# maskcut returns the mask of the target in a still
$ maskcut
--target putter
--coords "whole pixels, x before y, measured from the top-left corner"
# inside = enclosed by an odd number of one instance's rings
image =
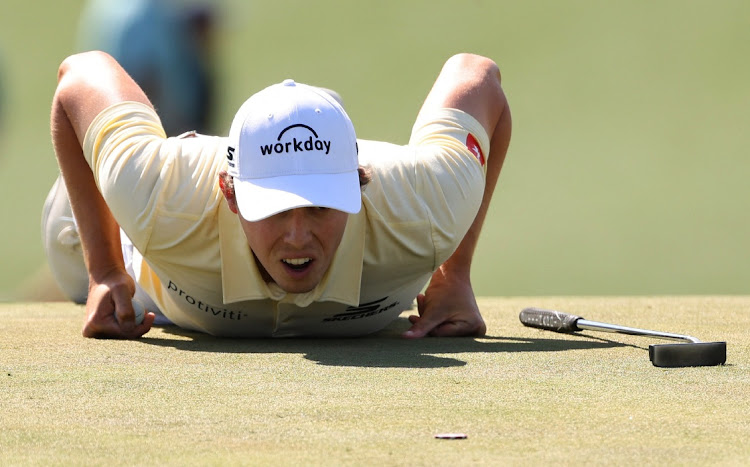
[[[654,366],[661,367],[686,367],[723,365],[726,360],[726,342],[702,342],[698,339],[690,336],[628,327],[586,320],[581,317],[557,311],[534,308],[527,308],[521,311],[519,318],[524,325],[541,329],[564,333],[571,333],[583,330],[601,331],[640,336],[648,336],[660,339],[683,342],[678,344],[669,344],[649,345],[649,357]]]

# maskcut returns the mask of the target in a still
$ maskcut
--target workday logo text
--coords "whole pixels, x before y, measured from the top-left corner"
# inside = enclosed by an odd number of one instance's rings
[[[259,148],[262,155],[283,154],[316,151],[324,151],[326,155],[330,153],[331,141],[320,139],[316,131],[309,126],[302,124],[294,124],[283,129],[279,134],[275,142],[265,144],[261,144]],[[281,140],[287,132],[300,127],[303,131],[295,131],[294,136],[283,141]]]

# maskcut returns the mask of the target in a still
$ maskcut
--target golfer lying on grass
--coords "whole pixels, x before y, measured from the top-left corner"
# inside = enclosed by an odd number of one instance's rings
[[[99,51],[70,56],[60,66],[51,119],[53,142],[64,183],[54,188],[45,207],[43,223],[55,223],[70,201],[88,275],[84,337],[137,338],[149,331],[158,313],[182,328],[228,337],[357,336],[381,330],[417,300],[418,310],[403,337],[483,335],[486,330],[470,284],[470,266],[480,230],[509,145],[512,120],[494,61],[466,53],[448,59],[416,119],[408,146],[356,139],[353,124],[339,103],[323,90],[288,80],[271,86],[250,97],[237,112],[227,137],[188,134],[167,139],[157,114],[144,93],[111,57]],[[50,263],[56,262],[55,250],[71,248],[69,224],[66,235],[46,235],[45,242]],[[151,298],[144,321],[138,325],[131,300],[137,290]]]

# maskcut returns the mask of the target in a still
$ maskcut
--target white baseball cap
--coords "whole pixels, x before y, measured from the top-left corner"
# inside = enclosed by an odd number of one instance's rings
[[[250,97],[240,108],[233,121],[228,138],[228,174],[233,177],[236,200],[241,216],[249,221],[257,221],[286,210],[302,207],[325,207],[356,214],[361,208],[361,192],[359,183],[357,145],[353,124],[340,104],[322,89],[287,80],[281,83],[270,86]]]

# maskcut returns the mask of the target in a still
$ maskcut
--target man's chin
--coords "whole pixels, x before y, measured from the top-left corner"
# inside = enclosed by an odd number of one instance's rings
[[[316,287],[292,287],[288,288],[282,287],[283,290],[288,293],[299,294],[306,293],[312,291]]]
[[[302,282],[298,281],[290,280],[284,280],[282,281],[275,281],[278,286],[287,293],[301,294],[309,292],[315,289],[319,282],[311,283],[307,281]]]
[[[304,271],[289,271],[285,269],[277,270],[271,277],[274,282],[283,290],[288,293],[300,294],[309,292],[315,289],[320,283],[323,277],[319,270],[311,268]]]

